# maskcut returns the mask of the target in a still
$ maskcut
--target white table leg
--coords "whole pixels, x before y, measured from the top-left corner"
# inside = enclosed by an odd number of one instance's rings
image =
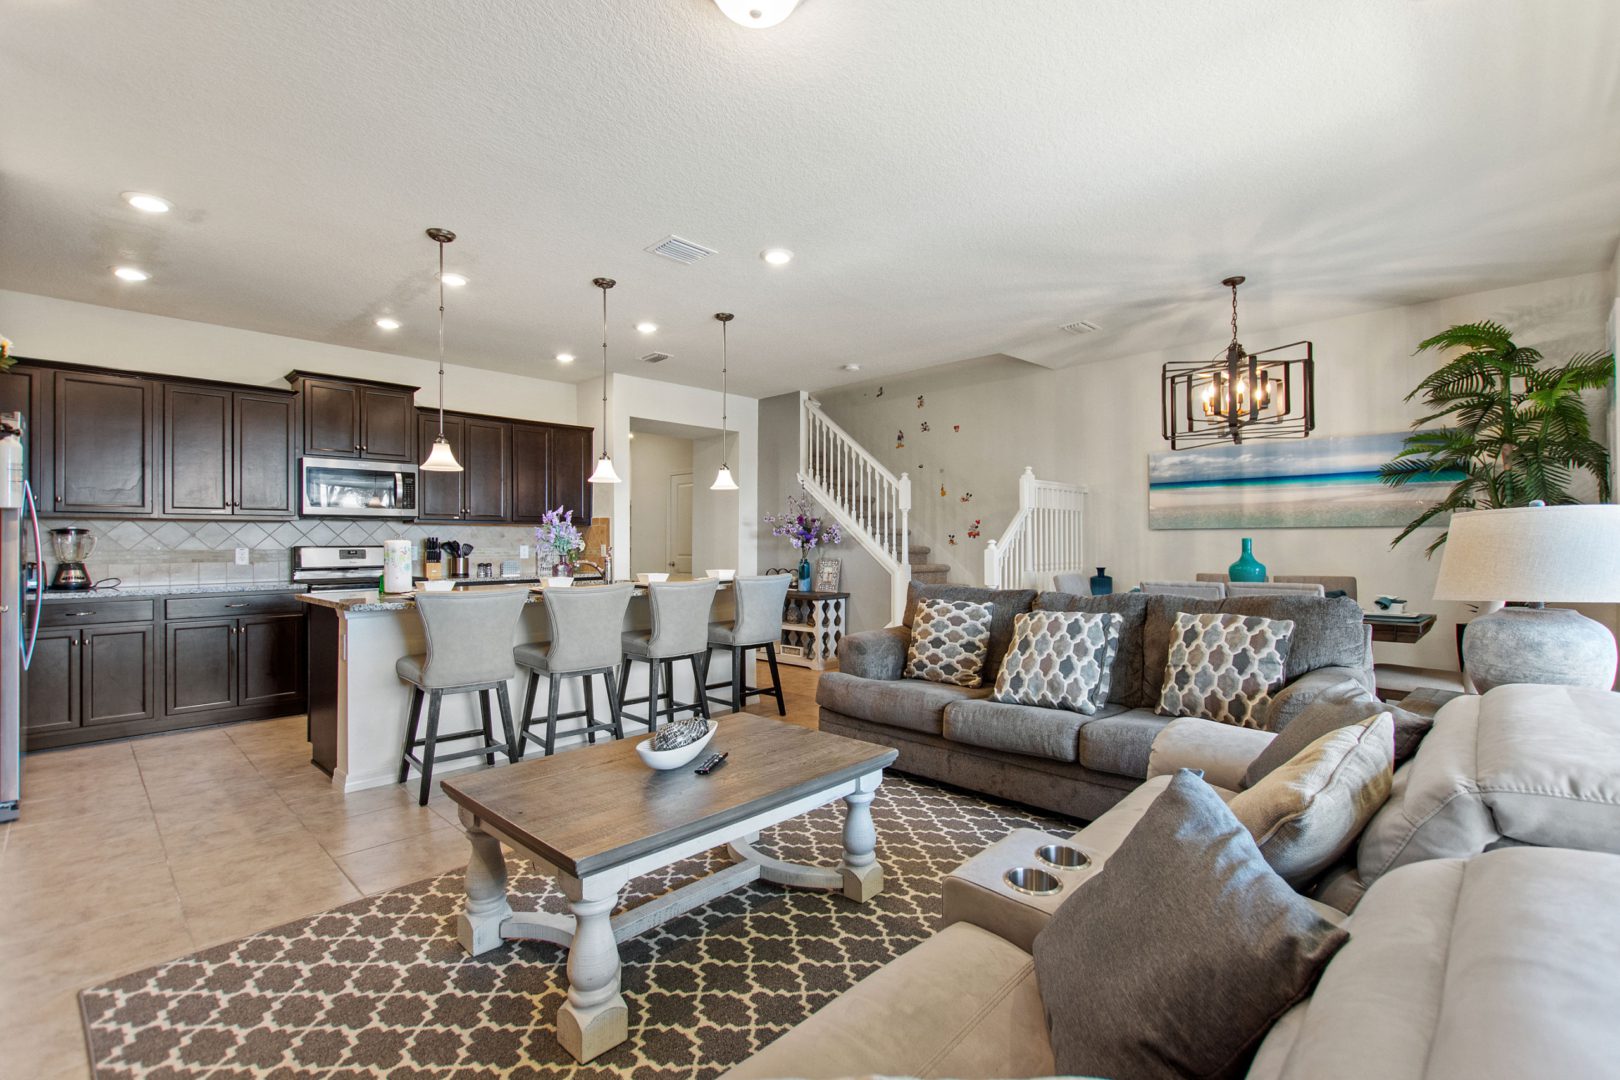
[[[883,881],[882,868],[875,856],[876,835],[870,812],[870,806],[883,775],[879,772],[860,777],[855,790],[845,796],[846,811],[843,860],[839,868],[842,875],[844,896],[857,902],[866,902],[881,893]]]
[[[576,922],[567,962],[569,986],[566,1002],[560,1007],[556,1023],[559,1042],[580,1062],[590,1061],[628,1038],[628,1007],[620,991],[620,960],[610,916],[624,881],[616,878],[591,878],[581,881],[559,873],[558,877]]]
[[[508,875],[500,841],[482,830],[476,817],[463,808],[459,816],[472,848],[465,879],[466,904],[457,921],[457,938],[469,955],[476,956],[505,944],[501,929],[503,922],[513,913],[507,898]]]

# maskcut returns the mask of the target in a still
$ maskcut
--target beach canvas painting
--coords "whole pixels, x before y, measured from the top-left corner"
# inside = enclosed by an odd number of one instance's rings
[[[1150,455],[1149,519],[1152,529],[1402,527],[1439,499],[1461,475],[1437,473],[1433,480],[1393,488],[1378,482],[1378,467],[1394,458],[1403,445],[1406,433],[1399,433],[1271,441]]]

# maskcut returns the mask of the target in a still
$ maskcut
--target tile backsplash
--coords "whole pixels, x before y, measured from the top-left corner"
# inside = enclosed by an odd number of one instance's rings
[[[399,537],[413,542],[414,557],[420,564],[424,536],[461,540],[474,546],[471,563],[492,562],[498,575],[500,560],[519,558],[519,545],[534,545],[533,527],[521,525],[471,525],[313,519],[275,522],[218,521],[92,520],[42,519],[41,524],[47,575],[54,571],[56,561],[48,533],[49,528],[78,527],[91,529],[97,544],[86,564],[95,579],[121,578],[123,585],[157,586],[290,581],[292,547],[308,545],[375,545]],[[235,564],[235,548],[249,548],[249,566]],[[524,564],[525,572],[533,569],[532,555]]]

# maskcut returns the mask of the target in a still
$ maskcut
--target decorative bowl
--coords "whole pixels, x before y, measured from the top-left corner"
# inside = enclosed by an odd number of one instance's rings
[[[425,580],[419,583],[419,590],[429,592],[447,592],[455,590],[456,581],[448,579],[436,579],[434,580]]]
[[[546,587],[559,588],[572,587],[575,579],[571,576],[550,576],[546,578]]]
[[[691,762],[705,749],[712,739],[717,729],[716,725],[710,720],[707,734],[695,741],[671,750],[661,751],[651,749],[653,735],[636,742],[635,747],[642,760],[653,770],[665,771],[679,768]]]
[[[735,569],[705,569],[705,575],[709,578],[714,579],[724,582],[734,581],[736,573]]]
[[[635,574],[637,581],[642,584],[667,582],[670,575],[667,573],[653,573],[643,572]]]

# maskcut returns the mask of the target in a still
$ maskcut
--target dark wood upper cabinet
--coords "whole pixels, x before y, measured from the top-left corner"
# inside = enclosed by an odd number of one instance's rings
[[[545,426],[520,423],[513,423],[512,428],[511,459],[512,493],[511,504],[511,516],[515,521],[537,523],[551,507],[548,503],[550,476],[550,447],[551,429]]]
[[[165,473],[163,489],[163,513],[175,515],[231,515],[233,507],[233,393],[228,389],[171,383],[163,384],[163,432]]]
[[[451,472],[419,470],[417,480],[419,519],[444,520],[462,520],[464,513],[465,501],[464,472]],[[459,463],[466,465],[465,423],[460,417],[447,415],[444,419],[443,433]],[[439,433],[438,413],[424,410],[418,414],[418,442],[425,448],[430,448]]]
[[[592,491],[588,479],[592,466],[592,429],[571,427],[551,427],[549,443],[547,497],[550,507],[560,506],[573,511],[573,520],[582,525],[590,523],[592,512]]]
[[[233,396],[235,514],[259,519],[290,518],[297,516],[295,443],[298,400],[292,394],[236,391]]]
[[[301,394],[304,414],[303,453],[307,456],[368,459],[388,461],[414,462],[416,458],[416,427],[414,419],[415,387],[357,380],[293,371],[286,380]]]
[[[465,519],[477,521],[504,521],[508,516],[510,448],[512,427],[509,422],[469,419],[465,421],[465,441],[466,457],[461,460],[464,467]]]
[[[53,494],[51,506],[41,512],[81,515],[150,516],[155,510],[153,466],[158,384],[148,379],[72,371],[56,371],[54,383],[53,436]]]
[[[415,463],[416,457],[414,391],[409,392],[367,386],[361,388],[361,456],[368,459]]]
[[[49,369],[37,368],[21,363],[0,374],[0,412],[18,412],[23,414],[27,428],[25,447],[30,482],[42,511],[49,510],[51,503],[51,446],[52,412],[50,405],[53,373]]]

